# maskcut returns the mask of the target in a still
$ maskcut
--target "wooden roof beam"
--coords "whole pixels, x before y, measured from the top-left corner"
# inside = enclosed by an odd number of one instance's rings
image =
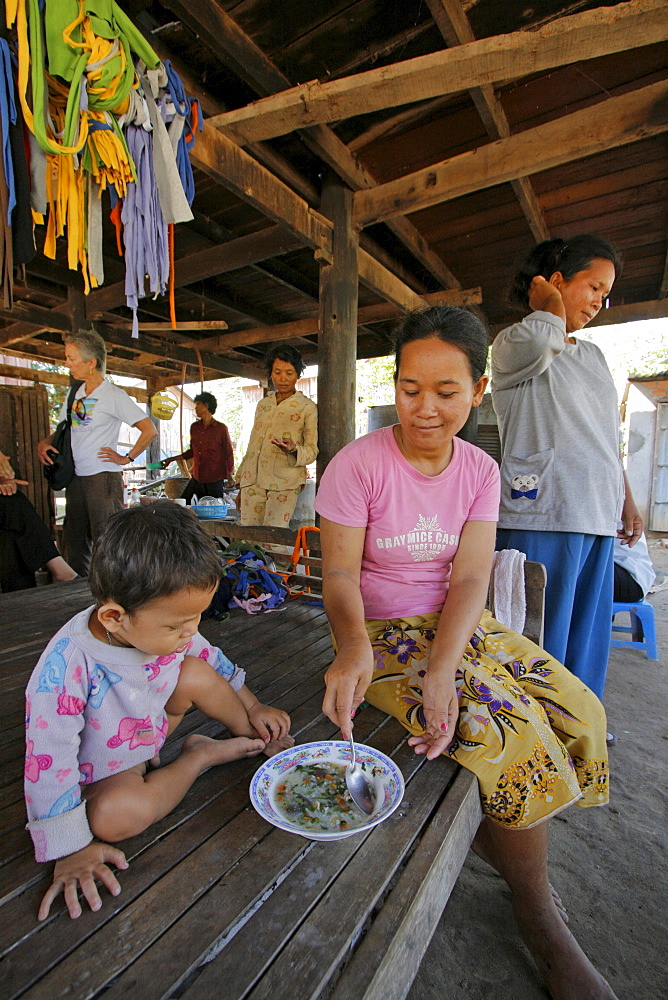
[[[50,309],[26,301],[16,302],[11,310],[0,309],[0,317],[15,321],[0,331],[0,348],[7,347],[31,339],[38,332],[42,330],[51,330],[63,332],[71,332],[73,328],[73,320],[72,305],[70,301],[65,301]]]
[[[448,46],[453,48],[476,40],[469,21],[458,0],[426,0],[432,15]],[[494,140],[510,136],[511,130],[501,103],[494,91],[493,86],[487,84],[480,87],[471,88],[469,92],[482,120],[488,135]],[[531,184],[527,177],[515,178],[511,183],[535,240],[539,242],[550,237],[538,200]]]
[[[13,378],[45,384],[58,385],[69,387],[71,383],[71,376],[61,374],[5,364],[0,364],[0,376]],[[148,390],[135,387],[122,386],[125,392],[139,401],[146,403],[149,399]]]
[[[0,310],[0,315],[12,315],[17,312],[28,317],[25,324],[33,326],[31,337],[44,330],[54,329],[62,333],[68,333],[72,331],[71,319],[58,310],[51,310],[29,303],[20,303],[12,310]],[[163,354],[156,352],[154,345],[142,337],[134,338],[126,331],[107,324],[99,324],[99,329],[109,344],[123,347],[142,355],[141,360],[142,364],[163,360]],[[202,360],[206,367],[227,375],[247,376],[247,368],[234,361],[228,361],[212,356],[202,356]],[[172,360],[194,364],[198,363],[197,357],[187,348],[170,343],[168,349]]]
[[[98,327],[106,342],[112,345],[134,350],[140,350],[155,361],[166,360],[164,355],[156,352],[156,346],[142,337],[132,338],[131,334],[122,328],[99,324]],[[204,367],[222,375],[246,377],[254,377],[248,374],[249,369],[247,365],[203,351],[200,356]],[[164,348],[169,354],[169,360],[197,367],[199,363],[199,359],[191,347],[181,346],[171,343]]]
[[[179,0],[164,0],[164,4],[197,33],[204,44],[256,92],[262,95],[273,94],[291,87],[290,81],[222,8],[212,0],[201,0],[195,5]],[[329,127],[321,125],[299,131],[300,136],[309,149],[342,178],[354,191],[374,187],[377,183],[373,176]],[[446,288],[459,288],[459,283],[442,259],[432,251],[411,222],[404,219],[389,221],[388,226],[414,256],[416,260]]]
[[[263,143],[254,143],[247,146],[248,151],[267,168],[316,208],[319,204],[320,196],[318,189],[287,160],[268,145]],[[150,33],[149,38],[150,43],[162,61],[169,59],[184,84],[187,94],[198,99],[204,113],[208,117],[224,113],[228,110],[220,100],[209,92],[182,61],[172,53],[158,36]]]
[[[668,81],[661,81],[619,96],[606,99],[581,110],[470,151],[460,154],[368,191],[356,192],[354,196],[354,222],[360,228],[397,216],[416,211],[486,188],[513,180],[517,177],[540,172],[660,133],[668,129]]]
[[[302,243],[312,247],[326,260],[331,254],[331,222],[308,205],[308,203],[240,147],[217,130],[206,120],[190,155],[192,165],[205,172],[217,182],[278,224],[288,229],[301,239]]]
[[[35,341],[34,344],[24,343],[11,350],[12,355],[33,360],[39,360],[54,364],[62,364],[64,359],[62,343],[58,345],[42,341]],[[150,375],[154,374],[148,366],[141,365],[121,359],[115,358],[111,354],[107,360],[107,372],[143,379]]]
[[[269,343],[282,340],[292,340],[319,334],[319,323],[318,316],[273,326],[265,326],[244,330],[196,341],[190,346],[211,351],[223,351],[251,345]],[[458,289],[441,291],[423,295],[420,301],[421,306],[438,305],[454,305],[464,307],[482,303],[482,295],[480,287],[462,290]],[[370,306],[359,307],[357,317],[358,328],[377,323],[398,319],[406,310],[388,301]]]
[[[304,241],[278,224],[255,233],[217,245],[176,260],[175,265],[175,286],[180,287],[241,268],[301,247]],[[123,281],[91,291],[86,300],[86,316],[92,319],[102,312],[126,304],[125,285]]]
[[[664,0],[629,0],[613,7],[599,8],[561,18],[535,31],[521,31],[468,42],[451,49],[436,52],[326,83],[312,81],[209,120],[235,141],[241,144],[269,139],[302,128],[335,121],[431,98],[522,77],[549,69],[663,41],[668,37],[668,7]]]
[[[660,282],[659,297],[662,299],[668,297],[668,254],[667,252],[661,283]]]
[[[254,261],[276,255],[302,245],[297,237],[277,225],[260,232],[239,238],[177,260],[175,266],[175,284],[180,287],[207,277],[238,269]],[[387,267],[371,255],[367,250],[360,248],[360,275],[365,284],[383,297],[397,304],[403,304],[406,309],[419,308],[422,298]],[[123,281],[91,292],[86,298],[86,314],[89,319],[95,319],[100,313],[125,303],[125,289]],[[50,311],[35,307],[46,314]]]
[[[378,295],[383,299],[392,303],[406,312],[416,309],[424,308],[424,298],[415,292],[361,247],[357,249],[359,281]]]
[[[601,310],[588,327],[611,325],[627,322],[635,322],[644,320],[668,318],[668,298],[660,298],[656,300],[618,305]]]

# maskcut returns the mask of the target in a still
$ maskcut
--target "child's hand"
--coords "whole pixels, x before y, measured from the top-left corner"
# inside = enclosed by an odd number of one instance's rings
[[[41,903],[37,917],[42,922],[48,915],[52,903],[62,890],[69,913],[72,918],[78,918],[82,913],[77,892],[79,885],[92,911],[98,911],[102,904],[94,878],[99,878],[106,886],[112,895],[118,895],[122,891],[117,879],[104,862],[109,862],[119,868],[124,869],[128,868],[128,863],[122,851],[107,844],[94,841],[83,849],[56,861],[54,869],[53,883],[47,891]]]
[[[263,704],[258,701],[248,711],[249,720],[258,734],[266,743],[287,735],[290,728],[290,717],[283,711]]]

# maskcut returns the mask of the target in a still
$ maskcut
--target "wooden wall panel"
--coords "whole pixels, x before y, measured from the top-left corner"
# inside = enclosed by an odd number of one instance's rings
[[[28,486],[22,488],[49,529],[53,530],[54,514],[53,500],[37,456],[37,442],[49,434],[48,394],[44,386],[25,387],[11,386],[0,386],[0,450],[9,457],[17,477],[28,480]]]

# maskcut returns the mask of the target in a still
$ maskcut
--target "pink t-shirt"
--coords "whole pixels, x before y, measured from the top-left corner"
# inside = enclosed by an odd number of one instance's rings
[[[407,617],[441,610],[446,597],[452,564],[464,524],[470,520],[495,522],[498,518],[500,483],[498,466],[492,458],[480,449],[458,438],[454,438],[452,458],[447,468],[437,476],[429,477],[416,470],[403,456],[395,440],[392,427],[384,427],[352,442],[335,455],[322,477],[315,505],[320,515],[338,524],[367,528],[361,568],[361,590],[366,618],[388,618]]]

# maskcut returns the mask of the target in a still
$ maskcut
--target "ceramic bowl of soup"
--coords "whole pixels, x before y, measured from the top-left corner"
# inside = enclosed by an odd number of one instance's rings
[[[370,829],[389,817],[400,806],[404,793],[404,782],[400,770],[392,760],[377,749],[356,743],[356,758],[368,779],[374,799],[374,811],[368,815],[359,810],[352,801],[345,785],[345,769],[350,761],[350,747],[348,741],[320,741],[292,747],[266,760],[254,775],[250,790],[251,802],[261,816],[278,828],[311,840],[326,841],[338,840]]]

